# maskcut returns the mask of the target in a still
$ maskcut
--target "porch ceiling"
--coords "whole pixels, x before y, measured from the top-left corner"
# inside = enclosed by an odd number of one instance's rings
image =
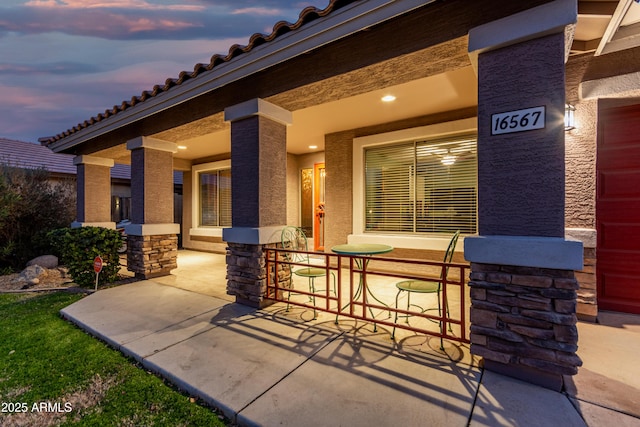
[[[477,102],[477,79],[470,64],[467,52],[467,36],[448,42],[301,87],[267,98],[271,102],[293,112],[293,125],[288,127],[287,148],[290,153],[298,154],[323,150],[325,134],[424,115],[474,106]],[[230,152],[230,126],[223,121],[223,113],[218,113],[151,136],[174,142],[187,149],[181,149],[173,157],[186,160],[200,159]],[[129,163],[129,154],[124,145],[124,144],[100,151],[94,154],[115,159],[119,163]],[[391,103],[381,102],[381,96],[392,93],[398,99]],[[317,149],[309,149],[314,144]]]

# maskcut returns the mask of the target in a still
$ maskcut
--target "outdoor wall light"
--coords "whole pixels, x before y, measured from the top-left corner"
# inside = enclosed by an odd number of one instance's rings
[[[575,128],[575,120],[574,116],[575,108],[573,105],[569,104],[565,104],[565,116],[564,120],[565,124],[565,131],[569,131]]]

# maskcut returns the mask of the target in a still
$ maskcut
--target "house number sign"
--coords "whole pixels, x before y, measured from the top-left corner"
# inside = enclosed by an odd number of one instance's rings
[[[492,122],[491,133],[493,135],[512,133],[537,129],[541,129],[545,127],[545,106],[529,108],[501,113],[493,114],[491,121]]]

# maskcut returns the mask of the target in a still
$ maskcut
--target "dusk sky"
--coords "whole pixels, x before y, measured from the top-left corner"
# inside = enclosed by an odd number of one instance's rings
[[[323,10],[330,0],[3,0],[0,9],[0,137],[35,142],[40,137],[56,135],[159,84],[163,85],[167,78],[177,78],[182,70],[191,72],[196,63],[208,64],[214,53],[226,55],[230,46],[236,44],[246,45],[252,33],[271,33],[273,25],[280,20],[295,22],[301,10],[309,4]]]

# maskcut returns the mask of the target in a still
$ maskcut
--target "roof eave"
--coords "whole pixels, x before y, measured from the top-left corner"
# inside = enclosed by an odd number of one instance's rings
[[[55,152],[64,152],[93,139],[135,122],[243,78],[370,27],[431,3],[436,0],[405,0],[401,2],[394,0],[370,0],[353,4],[337,10],[321,19],[312,21],[296,30],[280,36],[269,42],[256,47],[250,51],[224,63],[217,65],[213,69],[168,90],[93,124],[74,132],[67,136],[47,144]],[[239,98],[238,102],[245,101]]]

